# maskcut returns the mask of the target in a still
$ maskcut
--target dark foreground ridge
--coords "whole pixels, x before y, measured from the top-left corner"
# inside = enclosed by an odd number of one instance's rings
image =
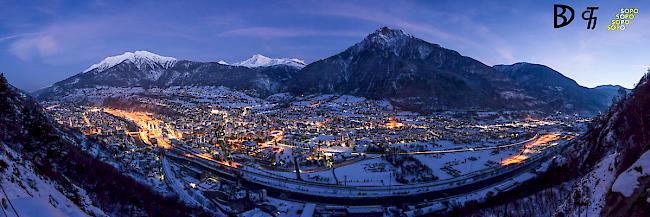
[[[202,216],[207,215],[199,208],[189,207],[179,202],[177,198],[161,196],[142,184],[123,174],[113,167],[92,157],[80,149],[78,137],[62,130],[46,116],[42,112],[42,108],[33,101],[30,97],[9,85],[4,77],[0,74],[0,138],[0,154],[10,151],[19,153],[26,163],[32,164],[35,173],[44,178],[53,181],[64,194],[77,205],[84,209],[77,187],[84,190],[92,201],[92,205],[100,208],[103,212],[118,216]],[[8,147],[13,150],[5,150],[1,147]],[[11,163],[0,161],[0,165]]]

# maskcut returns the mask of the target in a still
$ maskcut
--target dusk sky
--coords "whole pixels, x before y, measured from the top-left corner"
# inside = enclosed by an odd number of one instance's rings
[[[165,56],[198,61],[240,61],[258,53],[271,57],[295,57],[311,62],[333,55],[361,40],[368,34],[383,26],[400,29],[419,38],[459,52],[489,65],[529,62],[550,66],[584,86],[591,87],[603,84],[618,84],[631,88],[646,71],[650,64],[650,1],[607,1],[586,3],[573,1],[393,1],[375,1],[173,1],[0,1],[0,69],[12,84],[24,90],[35,90],[78,73],[106,57],[121,54],[127,51],[146,50]],[[621,7],[639,7],[639,14],[626,31],[607,31],[607,25]],[[553,3],[569,4],[577,11],[573,23],[561,29],[553,29]],[[581,15],[587,6],[600,6],[595,14],[598,18],[596,30],[587,30]]]

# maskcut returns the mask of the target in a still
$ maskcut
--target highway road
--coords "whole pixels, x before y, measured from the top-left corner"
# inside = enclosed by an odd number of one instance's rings
[[[448,149],[427,151],[411,152],[400,152],[395,154],[404,155],[415,155],[438,154],[453,153],[464,152],[477,151],[499,149],[510,148],[514,146],[528,144],[534,141],[539,138],[539,134],[537,134],[529,139],[522,141],[510,144],[485,147],[466,148],[462,148]],[[337,168],[360,162],[361,161],[368,160],[385,156],[387,154],[375,154],[370,157],[364,158],[357,158],[332,165],[332,167],[321,167],[317,168],[301,169],[301,173],[306,173],[319,172]],[[294,170],[284,169],[278,169],[273,167],[261,165],[257,168],[261,169],[274,171],[287,172],[294,172]],[[362,152],[350,152],[353,154],[362,155],[366,154]]]
[[[431,199],[445,197],[456,194],[461,194],[491,185],[495,185],[501,182],[538,166],[568,142],[562,142],[561,144],[550,147],[540,153],[534,154],[520,163],[494,168],[488,168],[451,179],[441,180],[433,182],[407,185],[375,186],[344,186],[332,184],[309,182],[275,175],[244,166],[236,168],[228,167],[222,163],[199,157],[187,157],[187,150],[176,148],[166,154],[171,157],[189,161],[217,172],[228,176],[241,178],[251,186],[293,195],[294,197],[319,200],[336,198],[339,202],[351,201],[362,202],[378,202],[396,200],[401,200],[411,198],[427,198]],[[464,151],[472,151],[468,149]]]

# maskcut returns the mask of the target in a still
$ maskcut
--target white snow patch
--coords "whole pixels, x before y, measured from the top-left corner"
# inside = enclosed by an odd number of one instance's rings
[[[596,165],[595,169],[590,172],[575,183],[573,191],[579,191],[583,197],[581,200],[586,200],[590,201],[588,209],[586,213],[587,216],[599,216],[600,213],[606,202],[606,197],[611,185],[614,181],[615,177],[613,170],[615,160],[619,153],[614,153],[605,157]],[[573,200],[567,200],[562,203],[558,209],[558,211],[562,211],[569,214],[567,216],[577,216],[580,209],[575,207]],[[590,186],[586,189],[578,186]],[[584,206],[582,211],[584,214]],[[586,193],[582,191],[587,190]]]
[[[650,175],[650,151],[647,151],[631,166],[624,172],[617,177],[616,180],[612,186],[612,192],[618,192],[622,194],[626,197],[630,197],[639,186],[638,178]]]
[[[276,59],[267,57],[260,54],[255,54],[250,58],[246,60],[236,63],[231,64],[237,66],[243,66],[251,68],[258,67],[263,67],[277,65],[285,65],[292,66],[298,68],[302,68],[306,65],[304,61],[299,59],[293,58],[280,58]],[[223,64],[226,62],[220,63]]]

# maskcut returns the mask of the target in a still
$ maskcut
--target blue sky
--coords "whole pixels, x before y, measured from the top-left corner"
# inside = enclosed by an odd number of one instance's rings
[[[474,58],[488,65],[530,62],[548,65],[585,86],[591,87],[603,84],[619,84],[630,88],[643,75],[650,64],[650,3],[638,1],[606,1],[589,3],[573,1],[309,1],[67,1],[0,1],[0,69],[15,86],[27,90],[37,89],[78,73],[108,56],[117,55],[127,51],[146,50],[166,56],[199,61],[239,61],[258,53],[272,57],[296,57],[311,62],[333,55],[361,40],[368,34],[382,26],[397,28],[415,36]],[[621,7],[639,7],[639,12],[631,27],[624,31],[607,32],[607,24]],[[553,3],[568,4],[576,10],[576,19],[569,25],[560,29],[553,29]],[[596,30],[588,30],[580,15],[586,6],[599,6]]]

